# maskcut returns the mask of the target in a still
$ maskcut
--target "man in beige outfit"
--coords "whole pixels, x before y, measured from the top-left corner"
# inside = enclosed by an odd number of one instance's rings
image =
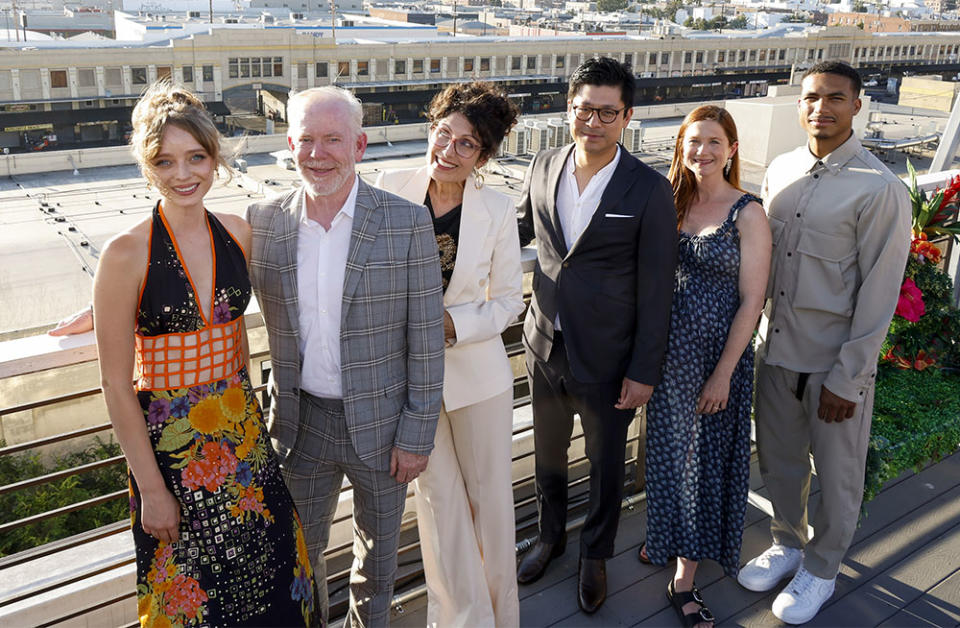
[[[773,613],[784,622],[798,624],[811,620],[834,591],[836,575],[856,529],[862,497],[865,462],[871,422],[877,357],[897,302],[910,240],[911,213],[906,188],[879,160],[862,147],[852,131],[852,120],[860,108],[860,77],[852,67],[835,61],[816,64],[805,73],[798,107],[801,125],[809,135],[807,145],[774,159],[767,172],[762,190],[774,241],[766,314],[767,325],[759,355],[756,422],[760,469],[774,507],[771,529],[774,545],[743,567],[737,579],[744,587],[757,591],[771,590],[788,574],[794,578],[773,602]],[[821,503],[813,520],[814,538],[808,538],[807,518],[812,452],[821,489]]]

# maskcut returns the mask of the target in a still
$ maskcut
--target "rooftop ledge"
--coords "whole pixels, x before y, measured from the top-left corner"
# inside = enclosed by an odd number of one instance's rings
[[[0,342],[0,379],[3,379],[96,360],[97,354],[94,332],[87,332],[73,336],[57,337],[44,334]],[[264,326],[256,298],[252,298],[245,314],[247,329],[253,329]],[[524,272],[532,272],[536,258],[536,249],[532,246],[522,248],[521,257]]]

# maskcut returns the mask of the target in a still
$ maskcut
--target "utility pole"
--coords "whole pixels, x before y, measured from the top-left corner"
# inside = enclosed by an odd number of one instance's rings
[[[454,0],[453,6],[454,6],[453,29],[453,36],[456,37],[457,31],[457,20],[458,14],[457,10],[458,6],[456,0]]]
[[[334,44],[336,43],[336,13],[335,0],[330,0],[331,20],[331,33]]]
[[[209,0],[209,23],[213,25],[213,0]]]
[[[16,0],[12,0],[11,5],[11,10],[14,23],[14,30],[16,34],[16,41],[20,43],[20,37],[18,19],[18,14]],[[24,33],[24,40],[26,40],[26,36]],[[9,31],[8,36],[9,38]]]

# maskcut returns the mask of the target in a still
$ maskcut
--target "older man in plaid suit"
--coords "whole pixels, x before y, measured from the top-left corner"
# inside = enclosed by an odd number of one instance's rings
[[[361,105],[350,92],[327,86],[297,93],[288,102],[288,139],[302,182],[301,188],[282,197],[250,205],[246,216],[253,228],[250,274],[267,326],[272,368],[269,386],[272,401],[269,413],[270,432],[283,462],[284,476],[299,509],[318,582],[325,582],[324,552],[344,473],[354,487],[355,557],[350,582],[349,624],[367,626],[388,625],[406,487],[427,465],[441,403],[444,340],[441,278],[432,222],[426,209],[363,183],[354,170],[368,143],[361,127]],[[327,622],[327,593],[323,585],[320,592],[322,615]]]

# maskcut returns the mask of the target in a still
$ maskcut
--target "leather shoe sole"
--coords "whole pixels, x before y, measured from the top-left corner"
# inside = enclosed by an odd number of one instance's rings
[[[537,541],[534,545],[524,556],[517,569],[517,581],[521,584],[530,584],[541,578],[550,562],[563,554],[566,548],[566,539],[564,536],[559,543],[548,543]]]
[[[606,599],[606,582],[605,559],[591,559],[581,557],[579,566],[578,587],[578,605],[584,613],[591,614],[597,611]]]

